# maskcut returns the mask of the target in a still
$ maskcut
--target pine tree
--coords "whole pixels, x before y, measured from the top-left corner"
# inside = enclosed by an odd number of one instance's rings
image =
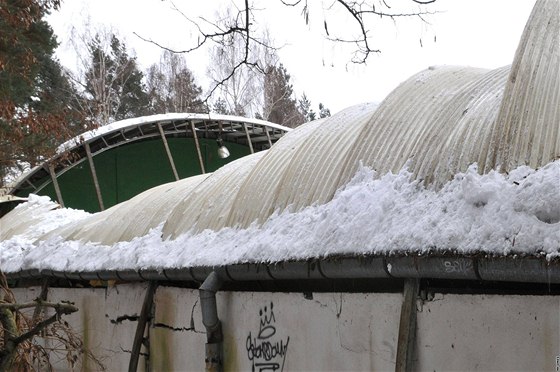
[[[319,117],[322,118],[330,117],[331,115],[330,110],[327,108],[321,103],[319,103]]]
[[[266,116],[267,120],[272,122],[290,127],[295,127],[305,122],[305,117],[298,109],[296,101],[293,97],[293,88],[290,82],[290,76],[283,64],[276,66],[269,66],[266,73],[264,85],[265,107]]]
[[[303,93],[303,94],[299,101],[298,102],[298,108],[300,112],[304,117],[306,122],[312,121],[316,119],[316,114],[311,107],[311,103],[309,99],[307,97],[305,93]]]
[[[193,74],[187,67],[185,57],[165,50],[159,64],[154,64],[148,69],[146,77],[151,113],[184,112],[202,113],[207,111],[206,107],[203,103],[201,97],[202,90],[195,82]]]
[[[311,107],[312,106],[311,102],[304,93],[298,102],[298,108],[300,112],[303,116],[307,122],[312,121],[317,119],[316,114]],[[319,103],[319,120],[331,116],[330,110],[321,103]]]
[[[214,103],[212,107],[212,112],[219,114],[225,115],[229,115],[232,113],[228,110],[227,105],[227,103],[222,98],[218,98]]]
[[[59,1],[30,1],[0,0],[0,186],[2,186],[8,174],[20,171],[26,164],[31,166],[53,155],[57,145],[64,140],[76,134],[78,130],[83,130],[84,117],[75,103],[75,93],[60,65],[54,58],[54,51],[57,45],[52,29],[43,19],[50,10],[58,6]]]
[[[99,33],[88,43],[90,63],[84,77],[85,82],[83,84],[87,96],[86,103],[91,114],[101,126],[113,121],[145,115],[148,111],[149,98],[143,83],[143,74],[138,68],[135,57],[129,55],[126,45],[113,34],[103,35]]]

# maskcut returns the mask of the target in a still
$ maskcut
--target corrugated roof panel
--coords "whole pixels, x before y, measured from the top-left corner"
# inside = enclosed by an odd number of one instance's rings
[[[193,189],[207,178],[211,174],[204,174],[161,185],[146,191],[125,202],[116,205],[102,212],[97,213],[77,223],[53,231],[43,236],[38,240],[44,240],[51,236],[61,236],[68,240],[78,240],[86,242],[94,242],[109,245],[122,241],[129,241],[136,237],[146,235],[150,229],[156,227],[167,219],[173,208],[184,196],[189,194]]]
[[[458,107],[462,107],[469,101],[465,89],[487,72],[486,70],[467,67],[444,66],[430,68],[415,75],[400,85],[381,103],[369,122],[363,129],[349,155],[339,186],[345,185],[354,174],[360,162],[383,174],[389,171],[397,172],[409,161],[412,170],[419,169],[420,159],[425,157],[427,152],[440,152],[440,142],[446,141],[449,131],[457,122],[449,122],[449,116],[456,112]]]
[[[186,195],[183,199],[173,210],[163,228],[163,239],[174,238],[183,233],[190,231],[200,232],[207,228],[217,230],[225,226],[231,208],[241,185],[251,170],[268,151],[262,151],[236,160],[224,166],[215,172],[203,182],[194,189],[190,195]]]
[[[324,118],[304,124],[283,136],[256,165],[240,187],[227,220],[226,226],[246,228],[254,221],[261,223],[274,212],[274,200],[279,190],[282,186],[282,175],[289,166],[294,155],[304,141],[324,123]]]
[[[446,116],[438,118],[440,122],[434,124],[433,131],[440,131],[440,136],[423,152],[424,156],[416,157],[416,166],[414,170],[417,177],[431,183],[436,187],[440,187],[457,173],[464,171],[472,164],[477,162],[483,167],[488,149],[492,125],[496,119],[503,92],[503,87],[510,67],[504,67],[486,73],[471,83],[465,86],[452,106],[453,110],[448,111]]]
[[[17,235],[23,234],[27,231],[34,229],[36,225],[43,223],[47,219],[47,215],[52,211],[60,207],[57,203],[53,202],[43,203],[34,203],[31,199],[29,202],[19,205],[0,219],[0,240],[7,240]]]
[[[539,167],[555,159],[560,158],[560,2],[556,0],[537,1],[526,25],[513,61],[512,67],[505,89],[504,96],[491,140],[494,145],[485,171],[500,165],[503,172],[520,165],[528,165],[534,168]]]
[[[306,206],[317,203],[321,204],[330,201],[338,187],[338,183],[346,155],[356,142],[360,140],[359,133],[375,111],[376,105],[371,103],[354,106],[344,110],[329,118],[315,131],[309,135],[296,151],[284,173],[282,174],[281,187],[274,202],[274,209],[283,210],[288,208],[292,211],[296,211]]]
[[[523,34],[513,65],[493,70],[448,66],[430,68],[415,75],[400,85],[375,109],[374,105],[361,105],[349,108],[325,120],[308,123],[287,134],[266,153],[262,152],[229,163],[201,182],[174,195],[173,202],[162,194],[172,191],[166,186],[132,200],[120,209],[113,209],[89,219],[76,230],[66,230],[72,239],[107,237],[106,243],[116,236],[129,238],[151,226],[167,218],[163,230],[163,239],[174,238],[188,231],[216,230],[226,226],[247,228],[253,221],[263,222],[276,210],[283,210],[290,206],[293,211],[312,204],[328,202],[338,188],[345,185],[355,173],[360,162],[381,174],[400,171],[407,163],[414,176],[437,188],[473,163],[478,162],[480,172],[488,171],[501,165],[504,172],[523,164],[538,168],[560,157],[560,2],[556,0],[538,1]],[[32,219],[34,215],[26,215],[21,218]],[[12,230],[17,230],[16,221]]]

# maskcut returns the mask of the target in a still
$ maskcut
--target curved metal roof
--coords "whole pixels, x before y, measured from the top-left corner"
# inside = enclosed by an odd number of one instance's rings
[[[408,166],[415,176],[434,188],[439,188],[455,174],[466,171],[469,165],[476,162],[481,173],[496,169],[506,172],[520,165],[538,168],[560,157],[560,2],[556,0],[542,0],[537,2],[525,29],[512,66],[490,70],[451,66],[430,68],[415,75],[396,88],[377,108],[373,105],[361,105],[349,108],[325,120],[308,123],[289,133],[267,152],[238,160],[223,167],[189,192],[184,194],[166,219],[163,229],[163,239],[174,238],[185,232],[229,227],[246,227],[255,221],[261,223],[277,210],[296,211],[306,206],[330,201],[337,189],[348,183],[361,164],[371,167],[381,174]],[[125,203],[121,208],[128,208],[130,214],[141,213],[133,203]],[[127,234],[119,233],[116,241]]]
[[[104,211],[93,214],[73,224],[64,227],[40,237],[39,240],[44,240],[52,236],[59,236],[67,240],[77,240],[97,242],[106,245],[110,245],[120,241],[129,241],[137,237],[143,236],[167,219],[169,215],[176,205],[180,204],[185,195],[189,195],[212,174],[208,173],[157,186],[144,192],[125,202],[116,205]]]
[[[257,119],[250,119],[234,116],[211,114],[171,113],[123,120],[86,132],[68,141],[60,146],[57,151],[58,155],[21,176],[14,184],[9,194],[15,195],[24,190],[31,188],[35,194],[40,191],[60,176],[78,164],[108,150],[135,142],[151,138],[182,137],[193,138],[197,141],[203,138],[216,139],[221,136],[225,143],[233,143],[248,147],[251,153],[256,152],[270,148],[275,142],[291,129],[283,126]],[[197,149],[200,166],[200,173],[205,173],[201,152],[197,142]],[[58,194],[59,204],[64,205],[62,198]],[[168,150],[169,161],[173,164],[173,160]],[[174,170],[176,179],[178,179],[176,170]]]
[[[206,229],[217,230],[225,226],[226,220],[240,186],[253,168],[262,157],[266,155],[266,152],[260,152],[236,160],[222,167],[189,194],[184,196],[180,203],[178,203],[171,213],[164,226],[164,236],[174,236],[195,229],[199,231]]]

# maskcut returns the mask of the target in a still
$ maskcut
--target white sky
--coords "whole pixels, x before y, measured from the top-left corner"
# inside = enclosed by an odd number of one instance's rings
[[[437,0],[430,9],[440,12],[429,17],[429,26],[416,19],[377,22],[371,30],[376,36],[372,47],[381,49],[382,53],[371,57],[366,66],[350,64],[351,54],[340,45],[333,45],[323,38],[323,11],[320,0],[311,1],[310,26],[305,25],[300,8],[296,9],[282,6],[279,0],[260,0],[257,6],[263,9],[256,14],[261,27],[265,23],[277,45],[284,45],[279,52],[280,60],[291,74],[296,94],[306,93],[316,110],[319,102],[324,103],[333,113],[352,105],[365,102],[379,102],[402,81],[431,65],[453,64],[489,68],[495,68],[511,63],[520,37],[535,0]],[[135,51],[142,69],[159,60],[160,49],[137,38],[133,31],[176,49],[188,48],[197,36],[183,17],[172,10],[170,1],[154,0],[66,0],[59,11],[52,14],[48,19],[61,43],[58,53],[61,62],[72,69],[76,61],[68,41],[75,28],[82,29],[88,19],[92,29],[102,25],[112,27]],[[215,11],[214,4],[224,4],[224,1],[207,2],[190,0],[177,0],[176,5],[192,18],[202,14],[211,19]],[[188,65],[195,73],[198,84],[207,89],[206,69],[207,51],[187,56]],[[338,24],[330,18],[329,25],[331,33]],[[354,27],[350,22],[343,22],[343,28]]]

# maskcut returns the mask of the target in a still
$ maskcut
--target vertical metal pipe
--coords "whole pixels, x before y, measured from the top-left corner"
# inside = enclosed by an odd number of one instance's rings
[[[219,319],[217,311],[216,293],[221,287],[222,281],[217,273],[213,270],[199,288],[199,290],[202,318],[203,323],[206,329],[207,335],[207,343],[205,348],[206,352],[205,358],[206,366],[206,371],[217,372],[223,371],[223,336],[221,322]]]
[[[204,164],[202,155],[195,127],[194,122],[191,121],[190,124],[191,124],[191,128],[193,135],[198,156],[202,174],[206,173],[205,172]]]
[[[250,150],[251,154],[255,153],[253,148],[252,143],[246,123],[243,123],[243,128],[244,128]]]
[[[164,146],[166,152],[173,172],[176,181],[180,180],[179,179],[179,178],[174,161],[166,138],[162,127],[160,122],[157,123],[157,124]]]
[[[416,303],[419,287],[419,279],[406,279],[404,287],[404,292],[400,318],[398,338],[396,361],[395,372],[408,372],[413,371],[412,358],[413,360],[414,347],[416,339],[416,322],[417,318]]]
[[[64,208],[64,203],[62,197],[60,188],[58,183],[56,174],[53,166],[52,163],[48,163],[48,169],[55,191],[58,203],[60,204],[60,206]]]
[[[101,192],[100,187],[97,176],[89,143],[85,142],[84,146],[85,146],[87,156],[94,184],[95,189],[97,194],[98,201],[100,209],[102,212],[104,209],[104,205]]]

